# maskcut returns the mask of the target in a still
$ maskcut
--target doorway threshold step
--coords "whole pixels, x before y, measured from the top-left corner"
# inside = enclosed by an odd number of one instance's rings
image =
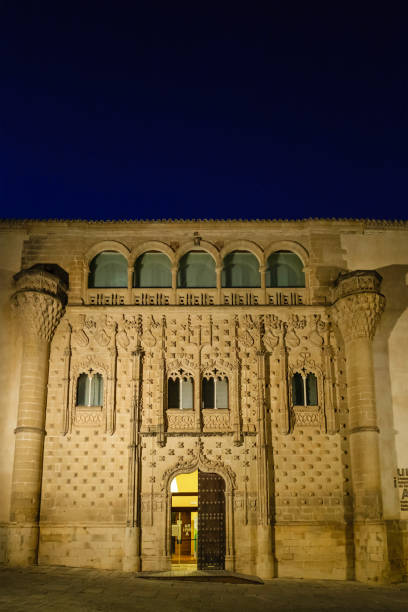
[[[240,583],[265,584],[259,576],[252,576],[224,570],[198,570],[190,571],[170,570],[172,571],[150,572],[142,572],[138,574],[138,577],[146,579],[167,580],[175,580],[211,582]]]

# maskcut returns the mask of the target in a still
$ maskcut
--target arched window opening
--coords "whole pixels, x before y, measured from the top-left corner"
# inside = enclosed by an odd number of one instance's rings
[[[222,274],[222,287],[227,288],[256,288],[261,286],[261,282],[258,259],[251,253],[243,251],[235,251],[230,253],[224,258]]]
[[[137,259],[134,272],[134,286],[138,288],[171,288],[172,284],[171,266],[171,262],[169,258],[166,254],[159,252],[146,252]]]
[[[77,397],[76,406],[103,406],[103,377],[100,373],[88,374],[83,373],[78,377],[77,386]]]
[[[112,251],[105,251],[100,253],[91,260],[88,281],[88,288],[126,288],[128,285],[128,264],[126,258],[120,253]]]
[[[318,404],[317,395],[317,380],[316,376],[312,373],[308,373],[306,380],[306,404],[310,406],[314,406]]]
[[[299,373],[295,373],[292,378],[292,395],[293,405],[304,405],[304,383],[302,375]]]
[[[228,379],[225,377],[216,377],[204,378],[202,380],[202,408],[207,409],[228,409]]]
[[[216,277],[215,262],[213,258],[209,253],[198,251],[192,251],[185,254],[180,260],[178,269],[177,284],[178,288],[216,288]]]
[[[318,395],[317,380],[316,375],[310,372],[306,375],[296,372],[292,377],[292,404],[296,406],[314,406],[318,405]]]
[[[169,378],[168,381],[168,409],[193,409],[194,386],[193,382],[193,378],[186,376],[185,377]]]
[[[266,286],[269,287],[283,288],[288,287],[298,288],[305,287],[305,282],[304,267],[302,262],[299,257],[295,253],[288,251],[276,251],[270,255],[267,261],[266,278]]]

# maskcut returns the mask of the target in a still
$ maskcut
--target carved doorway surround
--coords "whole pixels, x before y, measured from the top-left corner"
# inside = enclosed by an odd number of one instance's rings
[[[190,461],[179,461],[172,467],[167,470],[163,476],[163,491],[166,497],[166,509],[167,507],[164,549],[167,557],[169,566],[171,566],[171,556],[172,544],[171,540],[172,532],[171,520],[172,504],[172,495],[170,489],[171,483],[176,476],[182,474],[189,474],[197,470],[200,472],[213,477],[214,482],[218,482],[219,488],[225,498],[224,507],[221,511],[225,518],[222,533],[225,534],[225,570],[234,571],[234,566],[235,556],[234,552],[233,513],[233,497],[236,486],[236,479],[235,474],[230,467],[225,465],[221,462],[208,460],[206,456],[202,453],[202,444],[199,442],[198,451],[195,457]],[[207,525],[211,530],[212,524]],[[219,492],[217,497],[222,497]]]

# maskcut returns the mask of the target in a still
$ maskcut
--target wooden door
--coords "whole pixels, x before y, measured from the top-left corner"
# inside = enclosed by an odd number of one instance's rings
[[[198,472],[198,569],[225,569],[225,483],[222,477],[214,473]]]

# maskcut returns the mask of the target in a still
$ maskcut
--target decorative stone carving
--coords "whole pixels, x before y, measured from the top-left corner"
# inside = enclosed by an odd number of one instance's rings
[[[41,293],[36,291],[21,289],[12,296],[11,301],[19,317],[19,322],[23,329],[25,334],[36,337],[49,343],[52,339],[56,328],[65,310],[65,306],[59,297]]]
[[[83,407],[75,409],[74,420],[74,426],[90,426],[99,427],[103,426],[104,416],[102,407]]]
[[[358,271],[340,275],[336,282],[335,293],[337,299],[333,306],[333,310],[345,341],[355,338],[365,337],[371,340],[374,335],[378,322],[385,307],[385,298],[379,292],[381,277],[376,271]]]
[[[293,420],[293,426],[308,426],[321,427],[322,423],[322,414],[320,408],[317,406],[293,406],[292,410]]]
[[[161,490],[165,492],[169,490],[170,481],[178,474],[183,473],[189,473],[198,468],[203,471],[219,473],[223,477],[227,484],[229,490],[236,490],[236,475],[229,465],[225,464],[222,460],[212,460],[208,458],[204,451],[204,445],[200,437],[196,443],[193,454],[187,458],[181,457],[163,473],[162,480]]]
[[[334,296],[336,300],[347,295],[350,295],[354,293],[371,292],[378,292],[379,294],[382,279],[381,275],[374,270],[358,270],[350,272],[341,273],[335,283]]]
[[[194,411],[188,411],[190,412],[174,409],[169,409],[166,411],[167,423],[167,431],[193,431],[195,428],[195,424]]]
[[[222,409],[202,409],[204,431],[213,432],[225,432],[230,430],[230,411]]]

